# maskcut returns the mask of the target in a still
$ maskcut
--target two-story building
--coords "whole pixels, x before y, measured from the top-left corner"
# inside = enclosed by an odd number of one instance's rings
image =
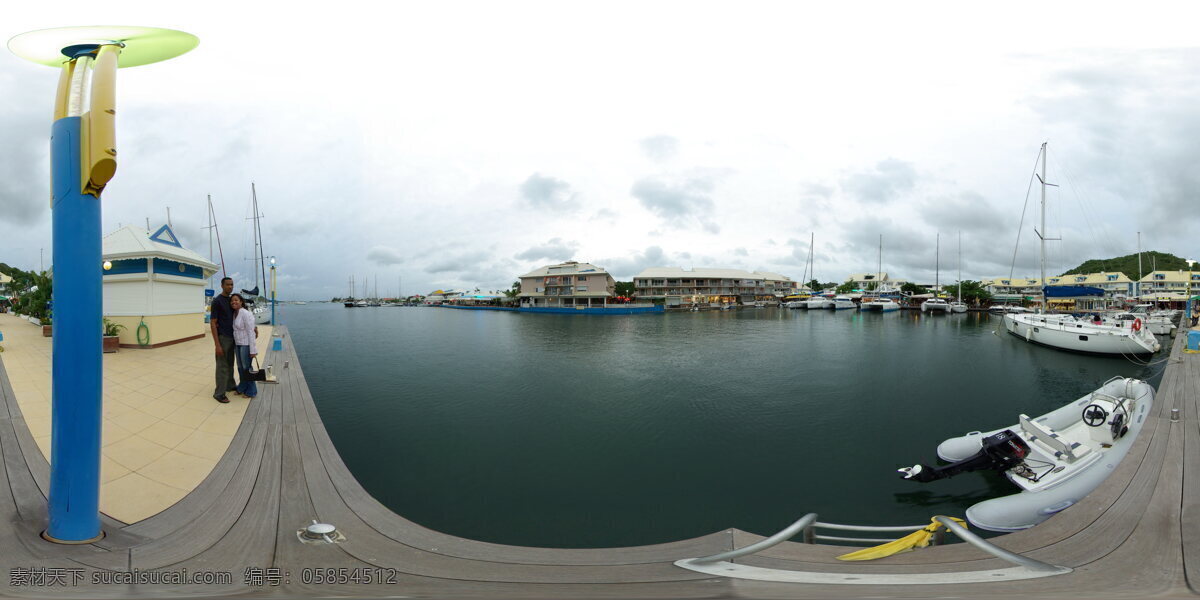
[[[1179,271],[1153,271],[1145,275],[1139,282],[1138,299],[1142,301],[1165,302],[1183,302],[1200,288],[1200,271]],[[1131,297],[1135,294],[1131,293]]]
[[[1122,272],[1103,272],[1099,273],[1060,275],[1047,278],[1047,287],[1083,286],[1102,289],[1104,299],[1111,302],[1116,301],[1122,301],[1134,295],[1134,282]]]
[[[905,280],[892,279],[887,272],[873,272],[869,273],[858,273],[849,275],[844,282],[849,283],[853,283],[856,290],[865,292],[888,293],[897,293],[906,282]]]
[[[776,273],[715,268],[684,269],[680,267],[653,267],[644,270],[633,278],[638,300],[662,300],[667,306],[687,304],[717,304],[752,303],[756,301],[776,302],[780,299],[797,291],[797,283],[785,276]]]
[[[603,268],[587,263],[569,261],[559,264],[545,266],[519,277],[520,285],[519,306],[525,308],[570,308],[603,307],[615,294],[615,279]]]
[[[1027,298],[1041,297],[1041,278],[995,278],[982,281],[982,285],[992,296],[994,301],[998,303],[1018,303]]]

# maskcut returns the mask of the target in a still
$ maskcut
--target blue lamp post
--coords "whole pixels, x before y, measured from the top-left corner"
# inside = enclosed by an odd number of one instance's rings
[[[271,324],[272,326],[276,325],[276,264],[276,260],[273,255],[270,259],[271,268],[270,266],[271,276],[270,280],[271,292]]]
[[[51,464],[47,528],[42,536],[50,541],[82,545],[103,538],[99,517],[99,498],[102,398],[101,192],[116,171],[115,126],[115,82],[117,69],[163,61],[193,49],[199,41],[193,36],[179,31],[139,27],[74,27],[33,31],[11,38],[8,48],[22,58],[61,69],[51,134],[52,221],[54,272],[53,306]]]

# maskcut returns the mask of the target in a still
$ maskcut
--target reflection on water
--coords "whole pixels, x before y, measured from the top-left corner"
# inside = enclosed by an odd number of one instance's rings
[[[945,438],[1011,424],[1019,413],[1039,415],[1096,388],[1112,375],[1145,376],[1150,372],[1125,360],[1074,355],[1037,347],[1006,335],[993,335],[999,320],[980,313],[924,316],[907,310],[887,314],[769,309],[609,317],[522,314],[428,308],[345,309],[339,305],[288,306],[285,315],[323,421],[347,464],[370,493],[395,512],[431,528],[464,537],[518,545],[584,547],[639,545],[688,538],[732,527],[770,535],[811,511],[824,521],[883,525],[925,522],[937,512],[957,516],[979,499],[1012,492],[1003,479],[975,473],[923,485],[901,480],[895,469],[936,459],[935,446]]]

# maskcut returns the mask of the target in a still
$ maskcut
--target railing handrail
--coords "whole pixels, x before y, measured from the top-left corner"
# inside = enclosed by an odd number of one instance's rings
[[[1064,568],[1053,565],[1000,548],[971,532],[953,519],[942,515],[938,515],[933,518],[945,526],[962,540],[1000,559],[1038,571],[1060,571]]]
[[[817,522],[817,513],[808,513],[786,528],[772,536],[744,547],[705,557],[693,559],[687,562],[695,564],[703,564],[731,560],[756,553],[779,544],[803,532],[808,544],[815,537],[851,542],[851,538],[838,538],[827,536],[814,536],[812,530],[818,527],[851,531],[913,531],[924,529],[927,525],[915,526],[869,526],[847,525]],[[964,541],[1002,560],[1037,571],[1052,572],[1064,571],[1064,568],[1039,561],[1004,549],[994,545],[977,535],[950,517],[938,514],[932,518]],[[863,539],[861,541],[879,541]]]
[[[770,537],[745,547],[693,560],[692,562],[699,564],[729,560],[755,553],[774,546],[787,540],[808,528],[817,518],[817,513],[808,513],[780,532]]]

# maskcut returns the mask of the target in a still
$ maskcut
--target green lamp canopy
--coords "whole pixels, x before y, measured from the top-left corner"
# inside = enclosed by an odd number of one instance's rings
[[[17,35],[9,40],[8,49],[18,56],[35,63],[57,67],[74,57],[63,54],[64,49],[81,45],[121,43],[123,47],[119,55],[118,64],[119,68],[139,66],[162,61],[184,54],[197,46],[199,42],[197,36],[181,31],[159,28],[128,26],[79,26],[37,30]]]

